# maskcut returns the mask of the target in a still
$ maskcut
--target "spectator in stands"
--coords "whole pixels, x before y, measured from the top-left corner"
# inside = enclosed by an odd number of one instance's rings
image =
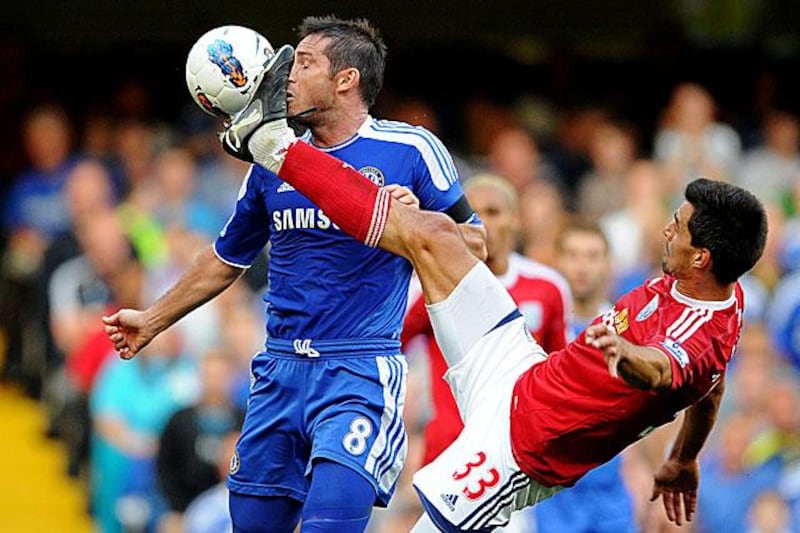
[[[131,362],[111,357],[98,376],[89,400],[93,429],[91,456],[91,503],[97,525],[105,533],[118,533],[144,518],[144,524],[155,524],[166,508],[158,488],[155,465],[159,438],[170,416],[178,410],[195,402],[199,393],[199,386],[195,367],[191,359],[182,354],[181,341],[177,331],[173,329],[156,339]]]
[[[589,148],[590,170],[580,178],[577,193],[577,210],[580,215],[592,221],[598,221],[602,216],[623,208],[625,204],[626,176],[635,159],[637,150],[635,136],[630,128],[622,124],[609,121],[596,127],[592,133]]]
[[[47,435],[56,436],[61,428],[57,424],[64,401],[63,391],[64,383],[64,363],[66,354],[54,341],[51,314],[53,310],[48,292],[53,274],[57,268],[67,261],[81,255],[83,251],[76,234],[77,229],[91,223],[94,216],[102,216],[114,210],[113,192],[108,171],[103,165],[91,158],[76,163],[68,175],[64,188],[64,199],[70,220],[69,228],[55,236],[46,249],[36,285],[39,304],[45,311],[42,318],[45,326],[43,333],[44,351],[43,400],[50,419]]]
[[[228,491],[224,481],[229,470],[232,466],[232,459],[240,431],[236,430],[225,435],[219,447],[216,462],[217,483],[197,496],[191,501],[184,514],[180,531],[184,533],[232,533],[232,524],[228,506]]]
[[[770,387],[778,375],[787,367],[773,352],[769,336],[763,323],[754,322],[747,325],[744,330],[729,372],[730,384],[720,407],[719,418],[723,419],[734,414],[743,415],[751,419],[766,418],[766,407]]]
[[[573,339],[594,319],[612,307],[608,299],[609,284],[611,279],[610,249],[608,241],[598,224],[576,219],[566,224],[557,240],[557,267],[569,283],[573,300],[573,313],[569,322]]]
[[[736,179],[739,184],[756,194],[762,201],[784,205],[789,200],[792,188],[800,179],[800,124],[796,116],[787,112],[775,111],[768,114],[763,123],[764,145],[745,153],[741,166],[736,174]]]
[[[709,454],[701,458],[701,467],[703,482],[699,487],[696,526],[702,532],[714,533],[719,532],[733,533],[746,531],[747,523],[747,511],[761,492],[776,489],[781,471],[780,461],[776,459],[771,460],[758,466],[749,466],[746,461],[746,451],[752,441],[755,421],[748,419],[741,415],[736,415],[728,418],[721,428],[719,442],[709,450]]]
[[[232,403],[230,392],[232,376],[232,366],[227,356],[219,352],[208,352],[200,362],[201,396],[198,403],[178,411],[170,417],[161,435],[157,459],[157,468],[159,483],[171,512],[181,514],[198,495],[219,482],[218,461],[226,435],[240,430],[245,413]]]
[[[559,181],[554,168],[548,165],[533,138],[523,129],[519,127],[510,127],[502,130],[494,137],[488,147],[487,160],[489,171],[506,179],[512,184],[519,194],[528,186],[543,182],[558,186]]]
[[[665,200],[665,191],[663,175],[658,166],[648,160],[637,160],[627,168],[620,184],[613,190],[614,194],[602,193],[598,190],[594,193],[617,198],[620,204],[617,209],[607,213],[599,219],[599,224],[609,240],[613,271],[617,279],[638,271],[641,272],[640,281],[646,279],[653,268],[649,248],[654,240],[660,242],[661,234],[664,223],[669,217]]]
[[[548,182],[540,181],[530,185],[521,193],[520,200],[521,240],[520,248],[522,253],[533,260],[549,266],[554,266],[556,262],[556,243],[560,232],[568,217],[565,209],[564,200],[558,188]]]
[[[731,181],[741,156],[741,142],[737,133],[729,125],[716,121],[716,105],[710,93],[702,86],[692,83],[682,83],[675,88],[668,106],[663,112],[661,125],[655,136],[654,147],[654,157],[656,161],[665,165],[672,193],[670,197],[675,197],[690,179],[700,176]]]
[[[69,227],[69,216],[64,203],[62,192],[69,173],[77,160],[72,153],[72,125],[64,110],[58,105],[46,104],[33,109],[24,120],[22,135],[29,166],[22,174],[16,177],[2,204],[2,229],[7,244],[0,262],[0,323],[8,336],[8,354],[4,374],[24,382],[37,395],[42,371],[40,349],[33,340],[43,336],[45,309],[36,287],[44,253],[51,240]]]
[[[100,317],[108,311],[114,301],[112,286],[114,278],[133,275],[131,268],[135,268],[135,259],[129,242],[123,233],[112,210],[95,214],[76,228],[78,240],[83,254],[66,261],[56,268],[49,283],[50,327],[55,345],[65,357],[66,367],[72,370],[64,375],[56,369],[49,380],[47,400],[60,433],[65,437],[68,447],[68,473],[77,475],[87,454],[88,436],[87,396],[90,384],[102,361],[111,352],[107,343],[102,344],[101,353],[94,350],[87,352],[87,346],[97,342],[97,334],[102,332]],[[86,358],[93,359],[90,364]]]
[[[784,358],[789,361],[795,370],[800,370],[800,270],[781,280],[775,288],[768,315],[768,323],[772,337]]]
[[[196,185],[196,165],[193,155],[186,149],[173,147],[159,154],[154,163],[154,187],[157,191],[159,200],[154,209],[155,218],[163,228],[168,230],[174,226],[202,234],[208,240],[213,239],[225,224],[228,216],[219,216],[212,206],[199,196]]]
[[[800,476],[800,393],[798,379],[788,374],[771,384],[767,400],[767,426],[761,430],[748,450],[748,459],[755,464],[776,460],[780,462],[782,467],[780,480],[777,488],[781,495],[787,502],[791,509],[793,530],[800,528],[800,485],[797,481]]]
[[[765,491],[758,495],[748,511],[748,526],[747,533],[791,533],[796,530],[790,528],[790,515],[788,507],[785,501],[780,494],[774,491]]]

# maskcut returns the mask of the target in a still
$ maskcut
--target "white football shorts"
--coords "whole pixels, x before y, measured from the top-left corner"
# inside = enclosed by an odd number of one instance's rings
[[[508,313],[508,293],[490,272],[486,270],[493,283],[488,282],[483,269],[472,270],[453,293],[457,296],[464,283],[479,285],[484,307],[482,315],[489,318],[496,325],[473,343],[444,376],[450,385],[466,427],[456,440],[435,460],[413,475],[413,483],[431,520],[443,531],[453,532],[490,530],[507,524],[512,512],[534,504],[558,492],[562,487],[542,487],[522,472],[512,454],[510,438],[510,415],[513,387],[520,375],[548,356],[533,339],[526,327],[524,319],[514,305]],[[452,332],[459,317],[459,306],[434,304],[439,307],[430,314],[434,325],[445,323]],[[470,305],[470,298],[462,298],[464,305]],[[449,316],[440,316],[445,308]],[[452,303],[451,296],[442,304]]]

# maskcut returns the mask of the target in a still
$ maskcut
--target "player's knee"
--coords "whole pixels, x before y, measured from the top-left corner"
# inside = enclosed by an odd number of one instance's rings
[[[415,249],[432,252],[444,247],[454,239],[460,239],[460,236],[457,224],[448,216],[444,214],[436,212],[420,212],[411,228],[411,243]]]
[[[301,503],[289,498],[273,497],[267,497],[239,494],[230,492],[229,497],[229,508],[233,525],[233,533],[259,533],[267,531],[281,533],[291,533],[294,529],[299,520],[302,507]]]
[[[310,488],[302,514],[302,533],[362,533],[366,528],[377,496],[371,483],[364,477],[347,466],[325,460],[320,460],[314,463]]]

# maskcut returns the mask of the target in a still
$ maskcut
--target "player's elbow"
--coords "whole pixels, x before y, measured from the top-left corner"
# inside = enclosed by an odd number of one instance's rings
[[[658,360],[654,361],[649,364],[637,364],[629,360],[621,360],[618,365],[618,371],[621,377],[630,385],[641,390],[659,390],[668,389],[672,383],[671,367],[668,365],[660,365]]]

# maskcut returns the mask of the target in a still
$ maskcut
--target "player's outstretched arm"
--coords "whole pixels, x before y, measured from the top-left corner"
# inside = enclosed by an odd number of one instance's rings
[[[697,490],[699,483],[699,466],[697,458],[715,422],[724,391],[724,376],[708,394],[686,411],[683,423],[668,458],[655,475],[653,492],[651,502],[662,496],[664,506],[668,519],[678,525],[682,524],[684,518],[690,522],[696,510],[697,500]]]
[[[615,378],[620,377],[632,386],[640,389],[647,390],[669,387],[672,383],[672,372],[670,363],[666,355],[658,349],[634,345],[618,335],[613,329],[601,323],[592,325],[587,328],[585,337],[588,344],[602,351],[607,363],[610,374]]]
[[[111,315],[102,317],[105,327],[105,331],[122,359],[131,359],[157,335],[188,313],[219,294],[239,277],[245,270],[226,264],[218,258],[210,246],[200,254],[192,265],[172,287],[146,310],[122,309]]]

